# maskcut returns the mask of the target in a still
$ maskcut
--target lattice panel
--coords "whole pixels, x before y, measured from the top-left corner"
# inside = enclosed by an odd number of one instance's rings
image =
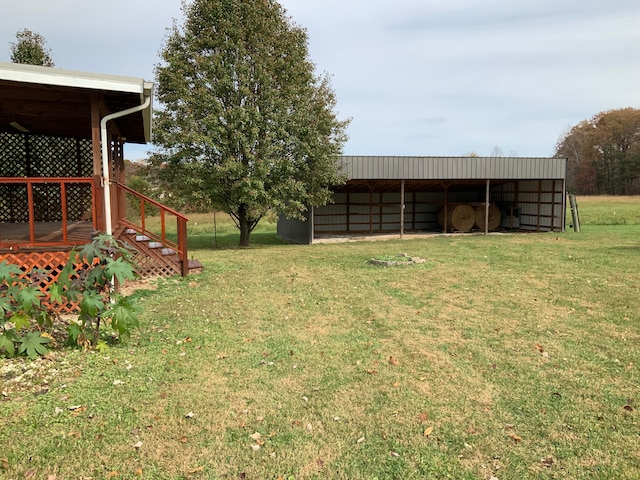
[[[8,253],[0,254],[0,262],[5,260],[9,263],[17,265],[24,273],[24,278],[29,278],[30,274],[35,270],[42,270],[46,275],[40,281],[38,285],[39,290],[46,296],[43,303],[49,306],[58,313],[75,313],[80,307],[75,303],[71,303],[66,305],[54,304],[49,303],[47,295],[47,290],[52,283],[56,282],[70,255],[70,251],[50,251],[48,252]],[[82,261],[75,264],[75,270],[78,271],[82,268]]]
[[[26,184],[2,184],[0,187],[0,222],[7,222],[11,223],[20,222],[29,222],[27,188]]]
[[[21,134],[16,134],[1,132],[0,135],[0,176],[9,177],[19,177],[26,176],[27,172],[26,167],[26,136]]]
[[[161,276],[168,277],[181,274],[180,265],[176,262],[164,257],[160,254],[152,254],[145,246],[145,242],[136,242],[131,236],[123,234],[119,238],[131,252],[136,272],[140,277],[148,277]]]
[[[61,188],[59,184],[33,184],[33,196],[35,220],[39,222],[58,222],[62,220]]]
[[[67,217],[68,221],[91,220],[91,184],[67,184],[66,190],[67,206]]]
[[[0,177],[90,177],[93,173],[93,156],[92,145],[90,140],[23,134],[0,133]]]

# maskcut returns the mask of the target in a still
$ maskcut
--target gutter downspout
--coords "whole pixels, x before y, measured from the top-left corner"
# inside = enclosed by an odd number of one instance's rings
[[[103,173],[105,216],[105,234],[112,235],[111,208],[110,186],[109,163],[109,151],[107,141],[107,130],[106,125],[108,121],[134,113],[148,108],[151,102],[151,96],[147,96],[143,104],[124,110],[107,115],[101,119],[101,140]]]

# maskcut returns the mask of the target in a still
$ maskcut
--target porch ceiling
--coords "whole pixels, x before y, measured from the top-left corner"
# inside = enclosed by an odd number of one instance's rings
[[[43,135],[91,139],[91,96],[97,96],[100,100],[100,117],[136,106],[141,105],[145,97],[151,95],[152,84],[136,78],[97,74],[46,67],[5,63],[0,63],[0,131],[15,133],[23,131],[15,128],[16,124],[27,129],[29,133]],[[141,111],[113,120],[120,136],[125,137],[128,143],[145,143],[150,140],[151,124],[150,118],[151,107]]]
[[[19,131],[9,124],[16,122],[30,132],[28,133],[56,136],[91,139],[91,91],[77,88],[29,84],[0,80],[0,131],[16,133]],[[116,120],[119,132],[131,143],[146,143],[142,114],[139,112]],[[123,110],[140,104],[140,94],[117,92],[108,92],[103,94],[103,101],[110,113]]]

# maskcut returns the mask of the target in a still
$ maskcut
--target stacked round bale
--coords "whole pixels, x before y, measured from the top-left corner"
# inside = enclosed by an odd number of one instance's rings
[[[468,204],[450,205],[446,210],[446,219],[447,231],[468,232],[474,227],[485,230],[485,219],[488,218],[488,228],[490,231],[498,228],[501,218],[501,213],[498,207],[494,205],[489,205],[489,214],[487,218],[486,213],[486,209],[485,205],[474,207]],[[445,207],[439,211],[438,218],[438,223],[442,229],[445,225]]]

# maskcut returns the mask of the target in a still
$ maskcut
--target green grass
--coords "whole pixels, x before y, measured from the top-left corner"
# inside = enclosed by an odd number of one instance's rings
[[[190,220],[191,253],[207,267],[202,275],[160,281],[156,290],[135,293],[143,312],[140,330],[127,342],[96,354],[63,350],[39,361],[3,360],[0,379],[0,427],[5,435],[0,455],[0,478],[56,478],[237,479],[490,479],[640,479],[638,421],[640,349],[638,271],[640,264],[640,224],[598,225],[583,221],[583,233],[434,237],[406,240],[301,246],[282,244],[275,235],[273,224],[264,224],[254,235],[252,248],[236,249],[238,235],[226,220],[217,218],[218,247],[214,248],[212,217],[197,217]],[[386,269],[367,264],[369,259],[391,257],[400,253],[427,259],[425,264]],[[9,366],[36,372],[18,383]],[[591,205],[579,198],[581,217],[589,218]],[[619,213],[629,219],[636,206],[631,203]]]

